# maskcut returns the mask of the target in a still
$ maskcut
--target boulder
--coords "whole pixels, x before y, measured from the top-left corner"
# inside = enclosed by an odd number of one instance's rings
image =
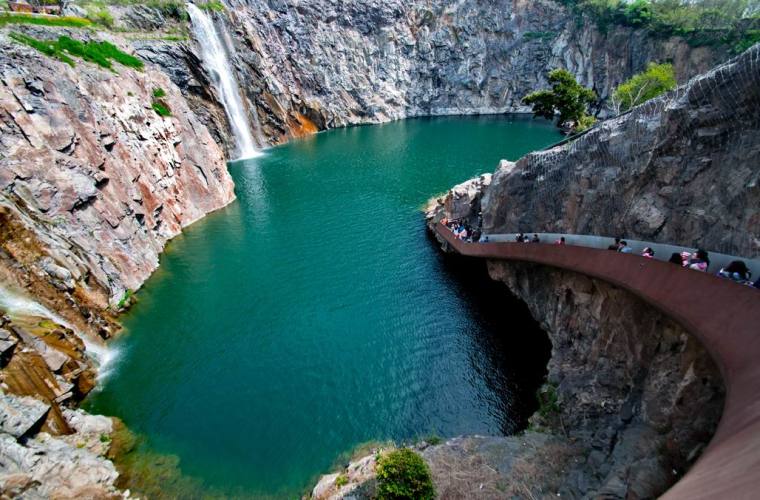
[[[3,393],[0,393],[0,431],[7,433],[16,438],[20,438],[42,423],[50,409],[50,405],[31,397],[26,396],[21,397]]]

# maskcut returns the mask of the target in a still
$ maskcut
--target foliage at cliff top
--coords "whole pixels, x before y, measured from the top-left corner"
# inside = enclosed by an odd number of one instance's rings
[[[180,0],[87,0],[81,4],[85,6],[90,5],[103,8],[107,5],[119,5],[123,6],[134,5],[142,5],[158,11],[164,16],[181,22],[190,20],[185,8],[185,2]],[[217,3],[212,0],[208,3]],[[199,3],[199,8],[203,8]]]
[[[378,480],[377,495],[378,500],[390,500],[403,499],[426,500],[435,498],[435,492],[429,468],[420,455],[407,448],[403,448],[380,456],[377,462],[377,476]]]
[[[49,26],[69,27],[80,28],[90,27],[92,23],[89,19],[71,16],[64,16],[58,17],[50,16],[44,17],[27,14],[9,13],[0,13],[0,26],[11,24],[27,24]]]
[[[684,37],[691,45],[728,45],[736,52],[746,49],[753,43],[760,40],[760,0],[556,0],[561,3],[570,6],[576,13],[589,15],[604,32],[612,25],[620,25],[646,29],[655,34],[666,36],[676,35]]]
[[[74,67],[75,63],[71,55],[94,63],[104,68],[113,70],[112,60],[125,66],[137,69],[143,69],[143,61],[122,51],[109,42],[97,42],[93,41],[83,42],[62,36],[55,40],[41,40],[13,31],[9,36],[14,40],[34,48],[42,53],[60,60]]]
[[[665,64],[649,63],[647,69],[643,72],[637,74],[617,87],[612,96],[612,104],[617,113],[626,111],[659,95],[675,88],[677,83],[674,70],[672,64]]]
[[[588,106],[596,100],[595,92],[578,84],[574,76],[568,71],[564,69],[555,69],[549,73],[548,79],[552,89],[535,91],[524,98],[523,103],[533,106],[533,112],[535,116],[553,120],[556,114],[559,114],[558,126],[572,124],[576,132],[580,131],[591,126],[596,121],[587,112]]]

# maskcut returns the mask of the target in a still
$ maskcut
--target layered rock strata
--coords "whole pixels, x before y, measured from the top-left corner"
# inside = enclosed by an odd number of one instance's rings
[[[114,73],[82,61],[74,68],[0,36],[0,119],[0,216],[4,220],[1,243],[4,252],[1,266],[24,287],[42,279],[56,290],[33,295],[44,297],[59,292],[101,309],[117,304],[128,290],[136,290],[157,267],[159,255],[166,242],[191,223],[234,199],[233,186],[221,151],[168,76],[148,65],[143,72],[117,66]],[[171,109],[171,117],[161,117],[151,108],[156,88],[166,92],[163,102]]]

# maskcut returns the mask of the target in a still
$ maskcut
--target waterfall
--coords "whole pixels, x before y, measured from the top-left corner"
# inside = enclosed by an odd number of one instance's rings
[[[119,356],[118,350],[100,343],[94,342],[79,332],[63,318],[32,299],[26,297],[22,294],[13,292],[0,285],[0,309],[4,310],[11,318],[35,317],[47,319],[72,330],[83,342],[85,346],[85,352],[98,366],[97,381],[101,381],[113,370],[113,363]]]
[[[230,67],[225,47],[210,16],[193,4],[188,2],[187,9],[191,19],[193,32],[201,48],[204,66],[210,74],[219,93],[233,132],[239,152],[239,158],[249,158],[259,155],[254,145],[252,135],[242,102],[237,81]]]

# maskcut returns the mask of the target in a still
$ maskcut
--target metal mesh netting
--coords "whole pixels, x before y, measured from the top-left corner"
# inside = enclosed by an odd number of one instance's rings
[[[743,54],[667,94],[652,100],[600,125],[571,141],[548,150],[530,154],[520,160],[510,175],[497,175],[489,193],[484,221],[487,233],[502,233],[538,231],[625,237],[633,239],[705,248],[718,252],[754,258],[760,256],[760,45],[755,45]]]

